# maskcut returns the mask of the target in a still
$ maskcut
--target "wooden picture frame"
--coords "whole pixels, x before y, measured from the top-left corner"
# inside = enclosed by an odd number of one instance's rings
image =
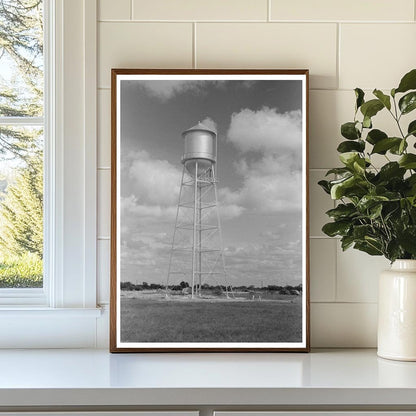
[[[113,69],[111,89],[112,138],[111,147],[111,257],[110,352],[266,352],[277,351],[308,352],[310,348],[309,319],[309,215],[308,190],[308,70],[243,70]]]

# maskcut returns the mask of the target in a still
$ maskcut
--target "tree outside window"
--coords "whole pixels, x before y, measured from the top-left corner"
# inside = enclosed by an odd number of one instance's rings
[[[43,192],[44,100],[43,7],[42,0],[0,0],[0,288],[37,288],[43,286]]]

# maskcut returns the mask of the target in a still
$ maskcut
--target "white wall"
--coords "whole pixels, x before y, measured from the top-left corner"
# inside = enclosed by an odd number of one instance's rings
[[[310,113],[311,309],[312,347],[370,347],[376,345],[377,279],[379,271],[388,266],[388,261],[353,251],[342,253],[337,240],[326,238],[320,230],[326,220],[324,212],[334,205],[315,183],[323,177],[326,169],[337,164],[336,144],[339,139],[339,125],[352,119],[354,108],[354,94],[352,89],[358,86],[371,92],[374,87],[388,90],[397,85],[401,76],[410,69],[416,67],[416,43],[415,0],[130,0],[99,0],[98,20],[98,102],[99,116],[98,165],[98,294],[100,304],[108,304],[109,295],[110,173],[110,71],[111,67],[195,68],[309,68],[311,77]],[[380,117],[381,126],[389,126],[389,119]]]

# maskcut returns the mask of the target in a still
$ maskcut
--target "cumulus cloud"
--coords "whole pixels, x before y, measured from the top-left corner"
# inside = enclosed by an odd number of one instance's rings
[[[217,131],[217,124],[212,118],[208,117],[206,117],[200,122],[204,125],[210,129]]]
[[[274,108],[264,107],[257,111],[246,108],[237,113],[232,113],[230,126],[227,135],[228,140],[236,146],[241,152],[254,151],[258,151],[263,152],[267,151],[276,152],[287,150],[296,150],[300,151],[301,147],[302,131],[302,116],[300,110],[280,113]]]
[[[158,205],[166,207],[176,204],[179,192],[182,173],[180,169],[165,160],[152,159],[146,151],[136,152],[132,158],[129,165],[128,172],[129,177],[134,180],[135,186],[135,195],[140,203],[146,205]]]
[[[266,155],[257,160],[250,162],[244,159],[240,160],[236,167],[239,174],[243,176],[243,182],[241,187],[235,191],[228,188],[222,188],[219,193],[225,204],[242,207],[241,213],[245,211],[254,213],[269,214],[291,211],[300,211],[301,205],[302,192],[301,194],[302,178],[301,171],[296,167],[296,163],[290,155],[276,156],[278,155]]]
[[[194,81],[190,80],[160,80],[144,81],[136,81],[142,88],[146,90],[148,94],[162,101],[167,101],[177,95],[189,92],[192,92],[196,94],[203,94],[207,89],[207,87],[215,87],[222,88],[224,81],[202,81],[198,80]]]
[[[169,100],[171,98],[175,95],[190,91],[198,91],[201,87],[199,81],[195,81],[169,80],[157,80],[153,81],[137,81],[139,85],[140,85],[146,90],[148,94],[163,101]]]
[[[259,110],[243,109],[239,112],[232,115],[227,135],[228,142],[233,144],[240,152],[241,158],[234,163],[236,173],[242,177],[242,185],[237,189],[224,188],[220,193],[226,204],[232,204],[243,207],[243,211],[261,214],[272,214],[280,212],[297,211],[301,209],[302,188],[301,159],[302,129],[302,116],[299,110],[281,113],[275,108],[264,107]]]
[[[176,206],[168,206],[152,205],[140,203],[135,195],[132,194],[127,197],[120,197],[120,208],[122,213],[126,215],[133,214],[136,222],[140,222],[147,221],[152,218],[158,221],[162,219],[167,221],[171,221],[175,218],[176,212]]]
[[[165,233],[157,233],[143,232],[143,230],[139,230],[122,237],[121,251],[120,249],[121,265],[123,280],[135,283],[140,283],[144,281],[161,283],[165,280],[170,243],[172,243]]]
[[[220,217],[222,220],[226,220],[238,217],[245,211],[245,208],[240,205],[236,204],[232,204],[220,203],[218,208],[219,210]],[[223,196],[227,197],[227,196],[226,192],[221,189],[220,190],[221,192],[221,196]]]
[[[165,160],[154,159],[145,151],[132,152],[125,157],[123,161],[125,172],[134,185],[132,191],[129,195],[121,197],[120,202],[120,207],[126,222],[131,216],[135,223],[142,223],[152,221],[174,222],[176,216],[178,199],[180,188],[182,173],[180,167],[175,166]],[[219,209],[221,218],[225,220],[237,217],[242,214],[244,208],[237,203],[232,201],[227,195],[230,193],[219,188]],[[191,194],[187,195],[192,190],[187,188],[183,191],[190,201],[193,198]],[[211,119],[207,118],[202,122],[211,123],[210,127],[215,128],[215,122]],[[213,209],[210,216],[214,217],[216,215]]]

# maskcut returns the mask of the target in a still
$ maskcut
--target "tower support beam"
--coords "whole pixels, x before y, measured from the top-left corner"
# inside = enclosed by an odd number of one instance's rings
[[[217,181],[214,168],[217,160],[217,133],[200,123],[183,133],[185,148],[182,159],[183,171],[177,211],[169,261],[168,274],[166,284],[166,292],[168,296],[170,284],[178,285],[178,280],[172,281],[174,276],[182,275],[184,281],[190,285],[191,297],[202,296],[202,287],[208,279],[214,279],[217,285],[224,288],[227,295],[229,287],[226,274],[219,211],[218,213]]]
[[[191,297],[194,298],[195,294],[195,285],[197,265],[197,261],[198,243],[197,239],[198,233],[197,235],[198,227],[198,186],[198,161],[195,164],[195,172],[194,195],[194,199],[193,232],[193,241],[192,246],[193,244],[192,265],[192,282]]]

